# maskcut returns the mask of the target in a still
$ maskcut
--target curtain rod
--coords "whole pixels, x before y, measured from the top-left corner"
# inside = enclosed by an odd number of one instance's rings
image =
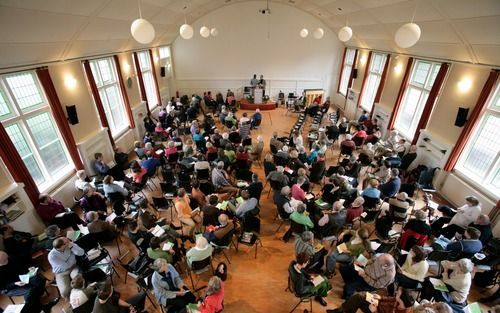
[[[442,58],[427,56],[421,56],[413,54],[405,53],[399,53],[392,51],[390,51],[375,49],[364,48],[352,46],[345,46],[348,48],[378,52],[382,53],[391,54],[391,56],[398,56],[398,55],[417,58],[420,59],[427,59],[437,61],[453,63],[457,63],[477,66],[486,67],[497,69],[500,69],[500,65],[487,64],[483,63],[475,63],[467,61],[463,61],[451,59]]]

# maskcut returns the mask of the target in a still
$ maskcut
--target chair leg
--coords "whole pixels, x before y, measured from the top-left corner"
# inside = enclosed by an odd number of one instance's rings
[[[150,294],[149,296],[149,292],[146,291],[145,294],[146,292],[146,296],[151,303],[156,310],[156,305],[154,301],[152,300]],[[164,311],[161,304],[160,305],[161,309],[162,307],[162,312],[164,312]]]
[[[189,275],[193,289],[194,290],[195,288],[195,286],[192,275],[192,272],[189,270],[188,269]]]
[[[294,312],[297,307],[302,303],[302,300],[299,300],[299,301],[293,308],[289,313],[290,313]]]
[[[223,249],[222,252],[224,256],[228,262],[230,265],[231,263],[227,255]]]
[[[12,303],[12,304],[16,304],[15,301],[14,301],[12,296],[9,296],[9,298]]]

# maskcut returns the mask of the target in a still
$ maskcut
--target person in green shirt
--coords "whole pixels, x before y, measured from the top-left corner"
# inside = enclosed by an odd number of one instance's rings
[[[208,242],[206,238],[202,236],[201,236],[196,240],[196,244],[194,247],[187,251],[186,256],[188,265],[191,266],[192,262],[201,261],[212,255],[213,247]]]
[[[172,249],[168,251],[165,251],[161,249],[161,242],[160,238],[156,237],[153,237],[150,241],[150,246],[147,250],[147,254],[150,259],[155,260],[159,258],[161,258],[165,259],[168,263],[172,263],[174,251]]]
[[[295,212],[294,212],[290,215],[290,219],[296,223],[300,224],[305,226],[306,230],[313,229],[314,225],[311,219],[305,212],[306,208],[305,204],[301,203],[297,205],[297,208]]]

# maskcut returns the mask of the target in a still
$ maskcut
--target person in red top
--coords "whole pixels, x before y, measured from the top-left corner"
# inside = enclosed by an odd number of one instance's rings
[[[222,312],[224,305],[223,303],[224,299],[224,284],[218,276],[214,276],[209,280],[205,298],[203,301],[198,303],[198,309],[200,313],[215,313]]]
[[[62,202],[53,199],[47,194],[40,194],[39,199],[39,203],[36,208],[36,210],[39,215],[46,224],[56,224],[60,229],[64,229],[71,226],[74,230],[78,230],[78,224],[85,224],[74,212],[67,212]]]
[[[345,140],[342,141],[340,145],[342,151],[349,149],[351,150],[351,154],[356,148],[356,145],[354,141],[352,139],[352,135],[348,134],[345,135]]]
[[[347,209],[346,220],[346,224],[351,224],[354,219],[358,217],[363,213],[364,209],[363,207],[364,199],[364,198],[360,196],[355,199],[351,205],[351,207]]]
[[[168,142],[168,146],[165,150],[165,154],[168,159],[168,157],[169,155],[174,154],[178,152],[174,141],[170,141]]]
[[[147,173],[147,169],[143,168],[141,168],[138,162],[132,162],[130,167],[132,174],[132,178],[133,182],[139,184],[142,182],[143,178],[143,176]]]
[[[293,185],[291,189],[292,197],[293,198],[300,201],[305,202],[306,198],[306,192],[300,187],[305,183],[305,179],[304,177],[300,177],[297,179],[297,183]]]
[[[236,155],[236,160],[240,160],[249,161],[249,155],[245,148],[243,146],[239,146]]]

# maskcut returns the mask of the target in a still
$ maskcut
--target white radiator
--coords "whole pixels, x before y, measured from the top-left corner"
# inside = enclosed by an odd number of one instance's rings
[[[357,104],[359,96],[359,92],[356,91],[348,88],[348,92],[346,100],[346,104],[344,112],[344,114],[349,120],[353,120],[356,118]]]
[[[115,141],[115,146],[120,147],[122,152],[128,153],[132,151],[134,147],[135,135],[133,130],[129,129],[121,136],[117,139]]]
[[[132,110],[133,116],[135,123],[135,139],[141,141],[145,132],[144,124],[143,120],[146,115],[147,111],[146,110],[145,103],[144,101],[139,105],[135,106]]]

